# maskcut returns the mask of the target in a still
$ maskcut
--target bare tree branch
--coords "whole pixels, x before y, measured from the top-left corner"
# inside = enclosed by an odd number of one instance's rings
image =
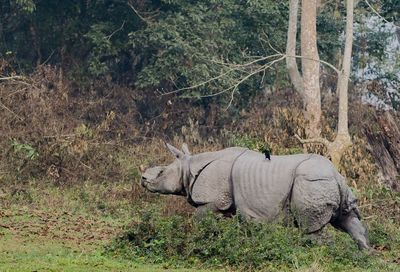
[[[311,58],[307,58],[299,55],[288,56],[282,53],[272,55],[268,56],[259,58],[244,64],[235,64],[212,60],[210,62],[228,67],[229,67],[229,70],[207,80],[191,86],[178,89],[173,91],[167,92],[160,94],[162,96],[168,95],[188,90],[192,90],[217,80],[227,75],[232,72],[237,72],[248,73],[245,77],[246,81],[250,77],[271,67],[272,65],[289,57],[294,58],[306,59],[322,63],[329,67],[337,73],[340,74],[340,71],[334,66],[328,62]],[[256,69],[256,72],[247,72],[244,68],[252,67],[254,65],[260,62],[265,61],[272,58],[276,58],[277,56],[278,58],[264,65],[261,65],[259,69]],[[224,90],[217,93],[200,97],[206,97],[213,96],[224,93],[228,90]]]
[[[127,3],[127,4],[134,12],[140,19],[146,23],[150,23],[149,22],[147,19],[140,15],[140,14],[131,3]]]
[[[124,20],[121,26],[110,34],[111,35],[107,36],[107,40],[110,40],[113,35],[122,30],[126,22],[126,20]]]
[[[227,69],[221,73],[209,79],[194,85],[174,90],[174,91],[160,93],[160,96],[163,96],[173,94],[184,91],[191,90],[201,87],[225,77],[232,73],[242,73],[242,75],[236,82],[224,89],[215,93],[201,95],[200,98],[213,97],[225,93],[230,92],[230,100],[227,108],[229,108],[233,102],[234,96],[240,85],[253,76],[260,73],[263,73],[261,83],[265,76],[265,71],[270,68],[275,64],[283,60],[300,58],[301,59],[306,59],[324,64],[332,69],[340,75],[340,71],[333,65],[323,60],[295,55],[290,55],[280,52],[276,49],[267,41],[266,42],[276,54],[263,57],[253,56],[254,59],[244,64],[239,64],[216,60],[205,60],[212,63],[223,66]],[[267,63],[262,63],[267,61]]]
[[[244,64],[235,64],[217,61],[213,60],[209,61],[211,62],[228,67],[229,67],[229,70],[218,75],[212,78],[192,86],[187,87],[178,89],[173,91],[163,93],[162,96],[168,95],[180,92],[182,91],[195,89],[199,87],[203,86],[209,83],[217,80],[227,75],[232,72],[240,71],[243,72],[247,72],[243,70],[240,70],[245,67],[249,67],[256,63],[270,59],[276,57],[282,57],[282,54],[274,54],[276,55],[271,55],[266,57],[262,57]],[[218,94],[222,94],[222,93],[226,92],[226,90],[224,91],[218,92]],[[215,95],[210,95],[213,96]]]
[[[18,84],[22,84],[32,88],[38,89],[39,88],[35,86],[35,84],[27,82],[28,81],[29,81],[27,77],[21,76],[16,75],[14,76],[10,76],[0,77],[0,81],[10,81],[12,83]]]
[[[0,77],[0,81],[13,80],[18,79],[22,80],[26,79],[25,77],[21,76],[9,76],[7,77]]]
[[[300,55],[288,56],[285,55],[286,57],[291,58],[297,58],[311,60],[317,62],[319,62],[327,66],[333,70],[338,74],[340,74],[340,72],[338,68],[337,68],[333,65],[328,62],[323,60],[317,59],[306,57]]]

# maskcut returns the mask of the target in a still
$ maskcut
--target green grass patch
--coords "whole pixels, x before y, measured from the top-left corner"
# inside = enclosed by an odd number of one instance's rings
[[[89,249],[77,247],[73,245],[54,240],[39,239],[35,237],[26,238],[22,239],[13,237],[10,233],[5,235],[4,233],[0,240],[0,271],[4,272],[13,271],[25,272],[38,271],[72,271],[76,272],[97,271],[135,271],[139,272],[162,271],[167,271],[161,266],[149,265],[135,262],[131,260],[115,258],[104,254],[103,248],[93,249]],[[178,269],[172,271],[190,271]]]
[[[63,188],[42,183],[33,183],[19,191],[12,190],[12,188],[3,187],[0,196],[0,272],[13,271],[96,271],[171,271],[162,265],[147,264],[139,259],[130,258],[130,259],[113,256],[105,252],[105,248],[121,230],[134,216],[139,204],[134,205],[126,195],[130,184],[98,184],[86,183],[82,185]],[[174,269],[173,271],[192,271],[189,269]]]
[[[191,218],[185,218],[181,216],[174,216],[167,218],[161,217],[156,211],[143,212],[139,220],[131,224],[121,236],[108,247],[108,252],[114,256],[123,256],[127,258],[141,260],[147,263],[162,264],[172,267],[178,266],[189,267],[195,266],[213,268],[229,267],[233,269],[265,269],[269,271],[290,271],[298,269],[306,269],[317,264],[320,269],[330,271],[392,271],[396,271],[397,266],[395,256],[390,254],[377,256],[371,256],[366,252],[358,250],[355,244],[346,233],[329,228],[325,231],[328,238],[311,239],[308,235],[303,235],[299,229],[275,224],[268,224],[242,221],[238,215],[229,219],[211,215],[197,221]],[[396,237],[387,240],[387,236],[395,235],[384,228],[380,229],[375,228],[371,233],[374,242],[387,244],[398,253],[400,249],[396,245],[399,241]],[[386,238],[381,238],[382,234]]]

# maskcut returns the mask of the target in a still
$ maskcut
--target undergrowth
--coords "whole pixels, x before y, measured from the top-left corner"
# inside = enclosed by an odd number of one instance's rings
[[[243,221],[239,215],[232,218],[224,218],[210,214],[200,220],[179,216],[163,217],[153,211],[142,212],[139,219],[130,225],[107,249],[108,253],[114,255],[150,263],[163,264],[168,267],[174,267],[178,266],[189,267],[197,266],[216,268],[229,267],[233,269],[259,270],[263,269],[281,271],[309,267],[318,262],[320,266],[332,270],[340,271],[355,268],[364,270],[377,269],[389,271],[396,266],[391,255],[388,263],[375,256],[370,256],[366,252],[358,250],[355,244],[348,235],[331,228],[325,231],[325,237],[316,239],[303,234],[299,229],[270,223],[259,223]],[[376,245],[389,247],[394,251],[400,241],[399,232],[384,226],[374,226],[370,233],[372,242]]]

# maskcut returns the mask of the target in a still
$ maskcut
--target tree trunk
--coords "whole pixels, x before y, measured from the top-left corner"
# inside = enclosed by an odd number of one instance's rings
[[[286,59],[286,63],[289,77],[296,91],[301,95],[302,99],[304,99],[304,88],[302,78],[298,69],[296,58],[296,42],[297,28],[298,12],[299,0],[290,0],[289,11],[289,19],[287,36]]]
[[[354,0],[347,0],[346,7],[346,31],[345,46],[342,64],[338,77],[338,82],[339,108],[337,134],[334,141],[332,142],[320,137],[321,102],[319,80],[320,65],[317,47],[316,19],[317,11],[317,0],[302,0],[301,31],[301,47],[303,80],[305,109],[305,117],[309,123],[307,131],[307,137],[312,139],[304,140],[299,137],[297,138],[303,143],[323,143],[327,148],[328,154],[335,165],[338,167],[342,156],[348,147],[352,144],[348,129],[348,83],[350,75],[353,34],[353,24]]]
[[[317,45],[316,16],[317,14],[317,0],[302,0],[301,31],[301,44],[302,66],[304,93],[305,113],[305,117],[308,122],[308,126],[306,131],[307,137],[312,138],[320,137],[321,130],[320,126],[321,114],[321,99],[319,81],[320,66]]]
[[[33,22],[30,22],[29,30],[31,35],[32,43],[35,54],[36,60],[36,66],[38,66],[40,65],[42,61],[42,57],[40,48],[39,39],[37,34],[36,27]]]
[[[348,84],[350,75],[351,65],[352,50],[353,34],[353,21],[354,5],[353,0],[347,0],[346,15],[346,31],[345,46],[342,64],[343,66],[340,74],[338,78],[338,82],[339,106],[338,129],[338,134],[342,134],[349,135],[348,128]]]
[[[338,77],[338,85],[339,104],[338,121],[337,134],[335,139],[333,143],[328,146],[328,151],[334,164],[339,165],[341,157],[347,148],[352,144],[348,129],[348,84],[350,76],[351,64],[352,49],[353,35],[353,22],[354,4],[354,0],[347,0],[346,7],[346,15],[345,46],[342,63],[342,68],[340,69],[340,73]]]

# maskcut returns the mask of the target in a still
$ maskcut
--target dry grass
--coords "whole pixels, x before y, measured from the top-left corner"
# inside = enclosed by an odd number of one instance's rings
[[[303,148],[294,135],[304,136],[305,121],[302,115],[299,97],[290,90],[283,90],[267,97],[258,96],[250,105],[228,120],[227,114],[217,107],[211,107],[214,112],[212,121],[203,120],[208,118],[204,108],[191,105],[185,101],[157,98],[152,94],[131,90],[103,81],[94,82],[84,90],[61,76],[60,71],[53,67],[41,66],[31,76],[3,81],[0,87],[1,104],[0,109],[0,146],[5,152],[0,153],[0,183],[10,185],[15,195],[24,191],[32,179],[57,185],[121,182],[130,184],[129,193],[109,192],[121,198],[128,197],[133,203],[150,203],[155,200],[154,196],[144,192],[139,185],[140,167],[170,163],[171,157],[164,145],[165,140],[179,147],[183,142],[187,142],[194,153],[219,149],[242,141],[244,137],[252,142],[252,149],[267,144],[274,154],[300,153]],[[340,170],[348,179],[349,184],[360,194],[360,204],[367,216],[383,211],[392,218],[399,209],[397,200],[381,203],[384,185],[377,181],[377,169],[367,148],[362,132],[362,126],[367,123],[371,110],[353,100],[350,117],[354,144],[342,159]],[[165,198],[164,213],[169,214],[177,207],[183,214],[192,212],[182,200],[178,198]],[[324,118],[322,127],[323,133],[330,141],[334,136],[335,118]],[[324,154],[326,150],[320,145],[307,146],[308,151]],[[333,101],[332,107],[324,108],[324,116],[335,116]],[[6,63],[1,63],[0,72],[8,69]]]

